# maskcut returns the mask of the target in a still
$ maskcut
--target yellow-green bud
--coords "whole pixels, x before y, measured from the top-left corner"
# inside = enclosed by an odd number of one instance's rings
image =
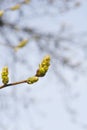
[[[3,16],[4,12],[4,10],[0,10],[0,17]]]
[[[41,68],[37,70],[37,72],[36,76],[41,77],[43,77],[46,73],[45,69],[43,68]]]
[[[9,82],[9,78],[8,77],[4,77],[4,79],[2,81],[3,84],[7,84]]]
[[[28,43],[28,39],[25,39],[21,41],[17,46],[17,47],[22,48],[23,47]]]
[[[45,75],[49,68],[50,64],[50,56],[48,55],[44,57],[40,65],[39,66],[38,71],[37,69],[36,76],[39,77],[43,77]]]
[[[2,77],[2,82],[3,84],[7,84],[9,82],[8,71],[8,67],[6,66],[2,68],[1,79]]]
[[[13,48],[17,51],[19,48],[23,48],[23,47],[27,45],[25,44],[27,44],[29,40],[27,39],[22,40],[21,43],[20,41],[18,45]]]
[[[32,84],[38,81],[40,79],[36,76],[35,76],[28,78],[27,81],[28,84]]]
[[[14,11],[20,8],[22,6],[19,4],[16,5],[10,8],[10,10]]]

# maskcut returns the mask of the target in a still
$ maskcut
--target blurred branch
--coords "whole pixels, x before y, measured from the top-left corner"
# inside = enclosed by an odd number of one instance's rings
[[[50,54],[60,61],[63,64],[68,66],[72,68],[75,68],[79,66],[80,64],[80,62],[74,63],[75,64],[70,63],[70,61],[71,59],[67,57],[62,55],[60,52],[61,49],[67,50],[69,49],[67,45],[67,47],[64,47],[62,46],[63,42],[66,42],[70,44],[70,43],[77,44],[79,43],[75,41],[76,34],[70,34],[67,36],[61,35],[65,33],[64,32],[66,33],[67,28],[63,29],[65,28],[61,28],[63,27],[61,26],[59,31],[58,34],[54,35],[56,34],[48,34],[39,32],[32,28],[22,27],[20,27],[13,23],[4,23],[3,22],[4,26],[6,26],[12,29],[13,30],[18,30],[16,31],[20,33],[22,30],[23,34],[24,32],[28,34],[30,36],[29,40],[34,40],[39,44],[37,44],[39,49],[42,51],[46,52]],[[10,46],[12,45],[8,46],[13,48],[13,49],[17,46],[19,45],[14,46],[16,45],[14,45]],[[54,46],[51,48],[49,47]],[[59,52],[57,50],[58,48]],[[6,45],[5,43],[4,45]],[[55,52],[54,50],[55,48]]]
[[[20,9],[24,4],[28,4],[30,1],[31,0],[26,0],[21,2],[20,2],[13,6],[5,9],[4,10],[0,10],[0,17],[2,17],[3,16],[5,12],[10,11],[14,11]]]

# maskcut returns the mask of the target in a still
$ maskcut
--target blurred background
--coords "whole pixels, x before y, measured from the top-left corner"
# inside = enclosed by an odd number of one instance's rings
[[[43,57],[48,54],[51,56],[51,65],[49,70],[45,77],[41,78],[38,82],[32,85],[23,84],[15,86],[8,87],[0,90],[0,130],[62,130],[87,130],[87,78],[87,17],[87,0],[32,0],[27,4],[22,4],[21,8],[15,11],[8,10],[10,7],[23,2],[23,0],[0,0],[0,10],[5,10],[4,15],[0,19],[0,71],[5,66],[9,66],[9,72],[10,82],[13,82],[23,80],[30,76],[34,75],[39,64]],[[27,45],[17,51],[14,50],[13,46],[16,46],[22,39],[30,39]],[[0,84],[2,85],[1,79]]]

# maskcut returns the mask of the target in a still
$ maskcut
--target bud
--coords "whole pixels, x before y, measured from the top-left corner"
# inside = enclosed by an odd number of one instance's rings
[[[44,57],[40,65],[39,66],[38,71],[37,69],[36,76],[39,77],[43,77],[45,75],[49,68],[50,64],[50,56],[48,55]]]
[[[34,76],[29,78],[28,77],[27,82],[28,84],[32,84],[38,81],[40,79],[38,77]]]
[[[10,10],[14,11],[20,8],[22,6],[19,4],[16,5],[10,8]]]
[[[18,45],[13,48],[16,50],[16,51],[21,48],[25,46],[27,45],[25,44],[27,44],[29,40],[27,39],[22,40],[21,43],[20,41]]]
[[[0,10],[0,17],[3,16],[4,12],[4,10]]]
[[[3,84],[7,84],[9,82],[8,71],[8,67],[6,66],[2,68],[1,79],[2,77],[2,82]]]

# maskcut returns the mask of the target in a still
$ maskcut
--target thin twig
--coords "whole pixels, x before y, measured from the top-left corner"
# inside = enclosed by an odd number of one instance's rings
[[[24,81],[15,82],[7,84],[5,84],[1,86],[0,85],[0,89],[10,86],[17,85],[17,84],[26,83],[28,81],[26,80],[22,80]]]

